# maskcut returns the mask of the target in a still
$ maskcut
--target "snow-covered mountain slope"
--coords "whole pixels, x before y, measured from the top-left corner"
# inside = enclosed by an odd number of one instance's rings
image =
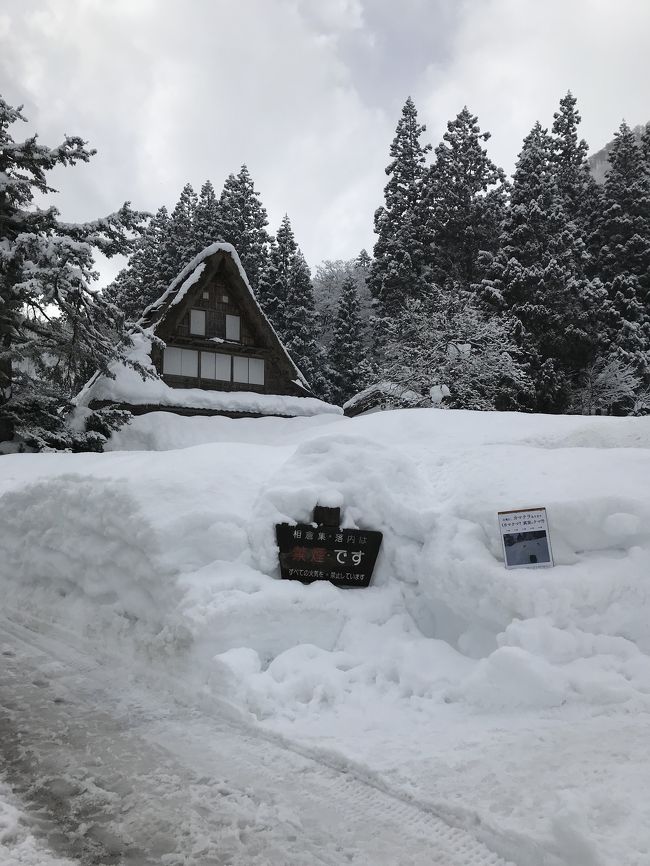
[[[264,731],[426,803],[451,820],[478,821],[498,838],[520,839],[521,864],[551,863],[641,865],[650,847],[650,808],[640,793],[650,768],[645,746],[650,706],[650,419],[559,417],[412,409],[348,419],[331,415],[291,419],[184,418],[163,413],[142,416],[113,439],[111,454],[8,455],[0,459],[0,587],[7,612],[26,610],[44,624],[62,626],[80,641],[119,654],[126,671],[145,665],[159,682],[182,682],[186,700],[212,698]],[[382,530],[384,542],[371,588],[363,591],[279,581],[273,524],[309,520],[315,503],[341,506],[345,525]],[[552,569],[504,570],[496,511],[546,506],[556,566]]]

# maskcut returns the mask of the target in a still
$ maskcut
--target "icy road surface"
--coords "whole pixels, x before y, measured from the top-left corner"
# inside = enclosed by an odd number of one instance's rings
[[[29,805],[35,829],[55,853],[85,864],[240,866],[309,866],[313,864],[367,864],[393,866],[504,866],[508,863],[477,838],[482,834],[448,824],[420,803],[410,802],[403,793],[388,791],[291,749],[228,716],[227,709],[192,707],[150,682],[125,682],[118,658],[90,656],[75,637],[26,615],[15,614],[0,619],[0,766],[15,791]],[[2,866],[25,861],[5,859]]]

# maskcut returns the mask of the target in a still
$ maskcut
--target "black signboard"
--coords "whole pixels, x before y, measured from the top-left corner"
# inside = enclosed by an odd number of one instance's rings
[[[285,579],[298,580],[306,584],[319,580],[327,580],[339,587],[368,587],[370,582],[383,537],[382,532],[342,528],[330,525],[298,524],[293,525],[285,523],[276,525],[276,535],[280,553],[281,578]]]

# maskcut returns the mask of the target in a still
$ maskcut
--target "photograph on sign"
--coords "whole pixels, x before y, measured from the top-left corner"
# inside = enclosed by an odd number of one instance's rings
[[[505,564],[506,568],[528,568],[553,567],[553,559],[545,507],[525,509],[500,512],[498,514]]]

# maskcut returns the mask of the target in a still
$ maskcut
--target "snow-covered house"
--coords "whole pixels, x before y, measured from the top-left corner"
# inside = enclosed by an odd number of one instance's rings
[[[290,416],[342,411],[313,397],[308,384],[288,353],[256,300],[236,251],[229,243],[215,243],[204,250],[189,263],[158,300],[145,310],[139,325],[143,332],[135,334],[131,357],[156,374],[145,380],[132,368],[121,363],[112,365],[113,378],[98,374],[86,385],[78,398],[79,405],[95,408],[111,405],[129,409],[134,415],[163,410],[189,415],[226,415],[232,417],[273,415]]]

